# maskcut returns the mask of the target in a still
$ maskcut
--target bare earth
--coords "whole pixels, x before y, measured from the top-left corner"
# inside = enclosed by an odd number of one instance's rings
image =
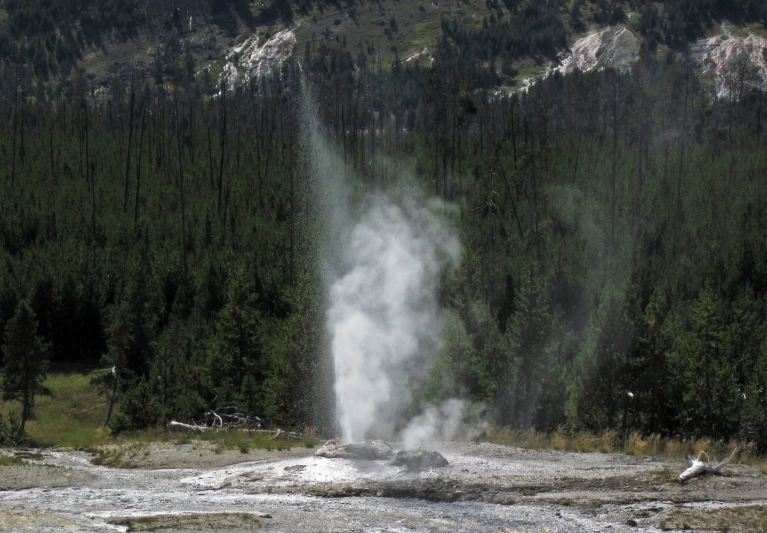
[[[407,532],[612,531],[648,531],[693,529],[697,531],[764,531],[767,527],[767,475],[750,466],[729,465],[724,476],[696,480],[682,486],[674,478],[686,466],[679,461],[610,454],[580,454],[469,443],[446,443],[434,446],[450,463],[447,467],[411,474],[382,460],[329,459],[311,455],[315,451],[303,448],[285,452],[255,450],[249,453],[216,450],[206,442],[178,445],[158,443],[135,448],[123,455],[122,463],[133,468],[118,469],[92,465],[88,453],[45,450],[41,458],[28,459],[30,466],[0,466],[0,532],[107,531],[302,531]]]

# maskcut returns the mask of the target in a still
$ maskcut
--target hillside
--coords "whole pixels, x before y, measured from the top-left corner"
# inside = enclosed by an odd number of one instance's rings
[[[445,38],[463,52],[473,49],[473,58],[494,63],[503,85],[517,85],[556,66],[553,62],[580,38],[592,36],[611,25],[625,26],[638,40],[629,55],[645,57],[665,58],[669,49],[684,51],[703,38],[720,34],[719,20],[727,18],[737,34],[765,34],[761,19],[767,11],[760,3],[699,1],[688,4],[675,0],[660,3],[627,1],[580,0],[536,2],[485,0],[437,0],[431,1],[377,0],[316,1],[308,0],[163,0],[140,5],[136,0],[110,0],[106,2],[58,0],[52,2],[8,0],[0,5],[0,56],[7,65],[28,63],[39,77],[51,79],[70,75],[73,67],[82,68],[94,84],[102,84],[117,74],[126,82],[132,69],[152,72],[154,76],[192,76],[207,72],[213,84],[226,65],[238,59],[236,52],[245,42],[252,51],[286,28],[294,32],[297,54],[303,54],[307,46],[339,44],[348,48],[357,62],[361,52],[370,64],[389,67],[395,59],[428,62],[433,48]]]

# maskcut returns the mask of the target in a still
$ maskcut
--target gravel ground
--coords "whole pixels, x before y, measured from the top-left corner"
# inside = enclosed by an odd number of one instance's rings
[[[118,469],[90,464],[90,456],[80,452],[46,451],[29,465],[0,467],[0,531],[111,531],[306,531],[403,532],[616,531],[658,531],[661,526],[684,528],[684,517],[701,510],[711,516],[712,532],[717,526],[717,512],[726,517],[731,531],[762,531],[736,522],[739,511],[760,518],[759,506],[767,505],[767,476],[751,466],[728,465],[725,476],[707,478],[680,485],[663,468],[679,473],[685,466],[682,462],[612,454],[584,454],[531,450],[487,444],[447,443],[434,447],[451,463],[446,467],[412,474],[380,460],[329,459],[310,455],[313,450],[297,449],[290,452],[253,451],[243,462],[224,466],[219,462],[242,460],[237,454],[224,457],[195,442],[187,448],[164,444],[148,445],[135,454],[130,466],[143,468]]]

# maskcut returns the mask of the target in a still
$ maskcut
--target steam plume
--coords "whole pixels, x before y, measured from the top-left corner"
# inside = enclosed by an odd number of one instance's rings
[[[353,205],[353,184],[349,170],[322,133],[310,92],[304,84],[303,103],[305,139],[315,193],[324,214],[324,262],[329,302],[327,325],[334,360],[336,404],[343,439],[349,442],[371,437],[394,438],[400,424],[406,417],[411,398],[410,392],[430,370],[430,359],[439,347],[441,334],[439,311],[435,295],[440,272],[444,266],[457,264],[460,254],[459,241],[443,220],[444,205],[437,201],[426,201],[414,190],[404,190],[401,200],[395,201],[385,193],[369,196],[358,205]]]

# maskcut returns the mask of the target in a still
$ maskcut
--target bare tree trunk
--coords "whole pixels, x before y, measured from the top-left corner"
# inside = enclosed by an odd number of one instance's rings
[[[673,242],[672,249],[672,255],[676,254],[678,240],[681,223],[681,218],[683,206],[682,197],[682,182],[684,174],[684,161],[686,145],[687,123],[687,111],[689,84],[689,66],[685,74],[685,93],[684,100],[683,123],[681,138],[680,161],[676,192],[676,206],[674,220]]]
[[[16,166],[16,149],[18,125],[18,81],[15,88],[14,101],[14,107],[13,130],[12,153],[12,162],[11,166],[10,179],[12,188],[15,182]]]
[[[578,141],[576,153],[576,158],[574,166],[573,177],[573,182],[576,182],[578,170],[580,156],[583,130],[583,126],[581,125],[578,136]]]
[[[91,165],[90,159],[89,146],[88,108],[83,95],[83,99],[82,104],[84,115],[85,154],[86,178],[87,182],[90,184],[92,205],[91,224],[92,236],[95,237],[96,231],[96,208],[95,185],[95,181],[94,170]]]
[[[127,213],[129,190],[129,180],[130,172],[131,154],[133,130],[133,122],[135,95],[133,73],[131,79],[131,88],[129,112],[129,129],[127,150],[126,163],[123,212]]]
[[[612,163],[611,182],[610,186],[611,190],[610,217],[610,246],[613,247],[615,236],[615,229],[617,209],[617,189],[616,185],[617,181],[617,141],[618,137],[617,122],[617,87],[616,74],[613,72],[613,146]]]
[[[218,211],[220,216],[222,198],[224,169],[226,142],[226,125],[227,119],[226,96],[226,83],[222,80],[221,89],[221,101],[222,117],[220,150],[219,173],[218,196]]]
[[[139,216],[140,196],[141,172],[142,163],[143,143],[146,121],[145,123],[146,108],[142,112],[142,118],[137,166],[136,187],[136,193],[134,211],[134,230],[136,227]]]
[[[207,128],[207,133],[209,152],[209,160],[210,180],[210,184],[211,190],[215,190],[214,176],[213,165],[212,148],[212,144],[209,124]]]
[[[118,376],[116,366],[113,370],[113,384],[108,406],[107,413],[105,420],[105,425],[108,425],[111,419],[112,414],[114,405],[116,400],[118,381]]]
[[[183,156],[181,137],[181,126],[179,121],[178,106],[178,93],[177,88],[174,92],[176,123],[176,128],[178,148],[179,168],[179,185],[181,208],[181,225],[182,247],[182,252],[184,283],[184,289],[187,290],[188,275],[187,270],[186,231],[185,204],[184,185]]]
[[[635,246],[638,236],[638,230],[640,214],[640,206],[643,183],[643,160],[642,162],[644,139],[644,95],[640,87],[639,127],[636,176],[632,213],[632,235]]]
[[[55,113],[52,104],[51,109],[49,117],[49,153],[50,159],[51,175],[55,182],[57,182],[57,177],[55,169],[54,154],[54,131]]]

